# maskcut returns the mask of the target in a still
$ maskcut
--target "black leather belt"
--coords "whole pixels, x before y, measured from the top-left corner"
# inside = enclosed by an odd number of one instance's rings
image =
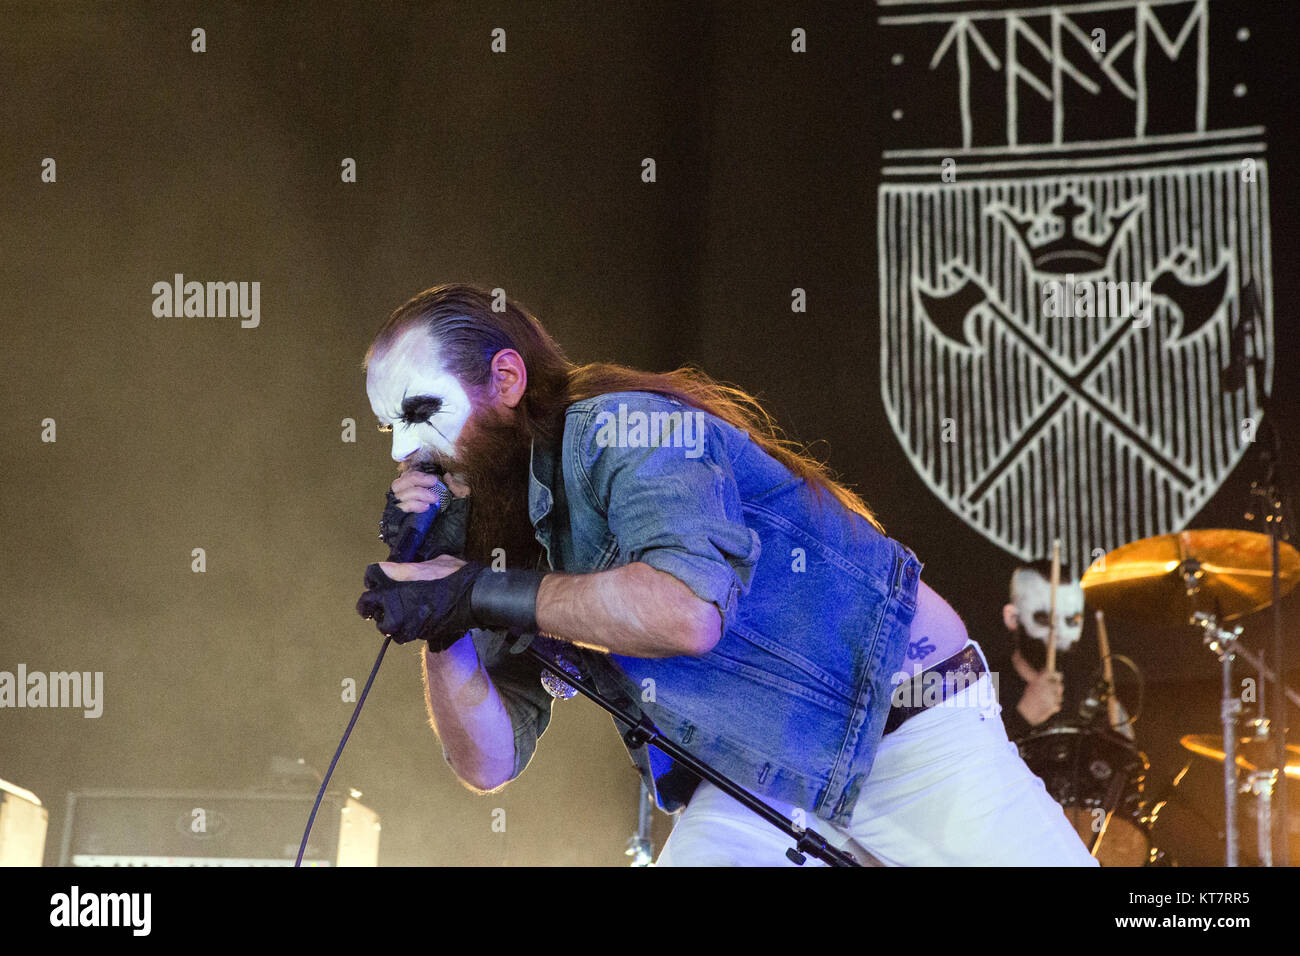
[[[962,651],[934,665],[895,688],[891,701],[891,707],[883,734],[889,734],[909,719],[972,685],[987,670],[980,654],[973,645],[968,645]]]

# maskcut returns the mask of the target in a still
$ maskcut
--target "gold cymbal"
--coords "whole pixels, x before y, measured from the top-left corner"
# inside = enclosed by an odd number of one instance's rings
[[[1252,737],[1239,738],[1235,764],[1248,771],[1271,766],[1273,761],[1273,744],[1271,740]],[[1225,759],[1222,736],[1211,734],[1190,734],[1182,737],[1179,742],[1186,750],[1222,763]],[[1288,778],[1300,778],[1300,745],[1286,745],[1287,755],[1286,774]]]
[[[1185,625],[1194,611],[1215,612],[1221,622],[1230,621],[1268,606],[1271,602],[1271,540],[1266,534],[1228,529],[1202,529],[1151,537],[1121,546],[1096,561],[1083,576],[1082,583],[1088,603],[1115,618],[1132,617],[1148,620],[1156,618],[1170,626]],[[1281,595],[1287,595],[1300,581],[1300,553],[1284,541],[1279,546]],[[1195,593],[1189,596],[1185,572],[1193,573]]]

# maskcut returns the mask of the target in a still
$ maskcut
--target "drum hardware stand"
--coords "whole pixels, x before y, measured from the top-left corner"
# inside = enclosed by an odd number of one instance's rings
[[[1242,702],[1233,683],[1233,662],[1240,649],[1236,641],[1243,631],[1239,626],[1229,633],[1218,628],[1217,615],[1196,611],[1189,622],[1206,630],[1204,643],[1218,658],[1221,664],[1221,701],[1220,716],[1225,757],[1224,765],[1225,829],[1225,867],[1239,867],[1238,772],[1236,760],[1237,723],[1242,710]],[[1200,589],[1200,582],[1204,572],[1199,561],[1186,558],[1179,569],[1184,577],[1187,596],[1193,600]]]
[[[1263,711],[1264,686],[1271,682],[1281,695],[1300,707],[1300,694],[1282,681],[1279,676],[1263,659],[1240,643],[1243,628],[1239,626],[1230,631],[1218,627],[1215,615],[1197,611],[1191,622],[1205,631],[1204,643],[1224,664],[1222,709],[1224,736],[1225,808],[1228,848],[1228,866],[1238,866],[1236,802],[1237,791],[1236,722],[1242,708],[1239,694],[1233,684],[1231,674],[1233,658],[1239,655],[1256,668],[1260,678],[1260,710]],[[1272,837],[1274,794],[1281,796],[1280,774],[1276,768],[1267,768],[1250,773],[1242,790],[1255,796],[1259,831],[1258,840],[1260,860],[1263,866],[1272,866],[1274,862]],[[1264,716],[1251,721],[1254,737],[1261,739],[1277,739],[1271,733],[1271,721]]]
[[[1280,541],[1288,536],[1282,492],[1276,476],[1279,440],[1267,397],[1264,401],[1266,441],[1262,443],[1261,455],[1265,468],[1265,480],[1252,483],[1251,494],[1263,498],[1266,511],[1264,519],[1271,546],[1271,601],[1273,640],[1273,660],[1279,674],[1285,670],[1282,633],[1280,579]],[[1271,717],[1276,731],[1273,735],[1278,804],[1277,809],[1277,847],[1281,865],[1289,865],[1289,830],[1287,820],[1287,783],[1284,768],[1286,764],[1287,720],[1284,700],[1280,694],[1274,699]],[[1261,717],[1265,713],[1261,704]],[[1282,688],[1279,681],[1275,686]]]
[[[665,737],[643,712],[632,716],[533,646],[531,642],[521,650],[557,679],[575,689],[630,728],[623,734],[624,743],[632,750],[650,744],[697,775],[712,784],[792,838],[796,845],[786,850],[786,857],[801,866],[809,855],[832,866],[862,866],[854,856],[831,845],[816,831],[799,827],[772,808]]]
[[[653,863],[653,844],[651,838],[653,799],[645,784],[642,780],[639,785],[638,802],[638,825],[636,833],[629,839],[625,855],[632,857],[631,867],[647,867]]]
[[[1243,632],[1241,626],[1229,631],[1217,627],[1215,615],[1199,612],[1193,615],[1192,624],[1207,630],[1207,635],[1204,642],[1212,652],[1219,655],[1221,646],[1227,647],[1232,654],[1242,657],[1258,671],[1262,682],[1266,681],[1281,689],[1286,698],[1300,708],[1300,693],[1281,681],[1276,671],[1267,665],[1263,659],[1237,640]]]
[[[1255,435],[1264,472],[1263,481],[1252,481],[1250,494],[1263,500],[1263,518],[1271,545],[1272,658],[1278,673],[1285,673],[1286,665],[1282,635],[1280,565],[1280,540],[1290,538],[1291,523],[1287,519],[1286,501],[1278,474],[1281,446],[1271,395],[1265,393],[1262,369],[1266,364],[1262,354],[1254,353],[1249,356],[1238,356],[1224,372],[1230,377],[1226,384],[1235,389],[1239,383],[1258,395],[1263,416]],[[1280,865],[1289,866],[1289,839],[1286,767],[1288,726],[1285,702],[1280,694],[1273,699],[1274,761],[1277,772],[1277,845]],[[1252,278],[1243,290],[1248,296],[1242,316],[1243,332],[1251,335],[1252,345],[1255,324],[1263,321],[1264,311],[1257,283]],[[1244,517],[1252,522],[1256,517],[1253,505]],[[1260,707],[1260,716],[1270,716]],[[1279,681],[1274,685],[1280,689],[1284,686]]]
[[[1193,623],[1207,631],[1203,641],[1209,650],[1218,656],[1222,666],[1221,717],[1224,754],[1224,774],[1226,867],[1237,867],[1239,863],[1237,803],[1238,779],[1236,756],[1237,722],[1242,709],[1242,702],[1233,684],[1233,662],[1237,648],[1236,639],[1243,631],[1239,626],[1231,633],[1218,628],[1216,615],[1198,612],[1193,617]]]
[[[1277,772],[1273,769],[1252,771],[1247,777],[1247,787],[1250,793],[1256,797],[1257,815],[1257,845],[1261,866],[1273,867],[1272,843],[1270,836],[1272,829],[1272,814],[1271,810],[1272,798],[1277,779]]]

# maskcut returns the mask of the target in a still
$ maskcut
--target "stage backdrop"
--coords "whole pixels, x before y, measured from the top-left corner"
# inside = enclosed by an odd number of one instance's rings
[[[869,4],[327,4],[295,11],[259,4],[8,4],[0,53],[2,312],[10,362],[4,383],[0,671],[100,674],[97,708],[0,708],[0,773],[52,805],[49,860],[56,857],[66,792],[97,788],[230,790],[264,786],[277,755],[325,769],[378,647],[374,628],[353,613],[364,566],[384,554],[374,534],[393,465],[366,401],[359,361],[385,314],[424,287],[455,280],[501,289],[536,312],[577,361],[610,360],[663,370],[688,360],[763,396],[780,421],[859,489],[980,639],[995,640],[1009,569],[1061,539],[1076,570],[1123,542],[1187,527],[1248,527],[1249,483],[1262,475],[1254,435],[1267,394],[1283,441],[1282,475],[1296,475],[1295,269],[1293,5],[1186,0],[1041,4],[915,2]],[[473,795],[457,784],[425,722],[416,652],[393,649],[336,774],[384,818],[381,863],[620,863],[635,822],[637,781],[608,718],[582,700],[561,704],[529,770],[500,794]],[[1113,622],[1112,638],[1148,675],[1139,737],[1165,781],[1181,766],[1178,735],[1217,729],[1216,664],[1189,633]],[[230,309],[218,314],[173,307],[186,281],[234,283]],[[1257,641],[1266,614],[1244,621]]]

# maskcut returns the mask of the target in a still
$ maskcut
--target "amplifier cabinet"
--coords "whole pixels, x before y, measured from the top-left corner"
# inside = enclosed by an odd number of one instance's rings
[[[315,793],[116,790],[70,792],[59,861],[60,866],[292,866],[315,798]],[[380,825],[379,816],[349,795],[327,793],[321,804],[303,860],[303,866],[377,866]]]

